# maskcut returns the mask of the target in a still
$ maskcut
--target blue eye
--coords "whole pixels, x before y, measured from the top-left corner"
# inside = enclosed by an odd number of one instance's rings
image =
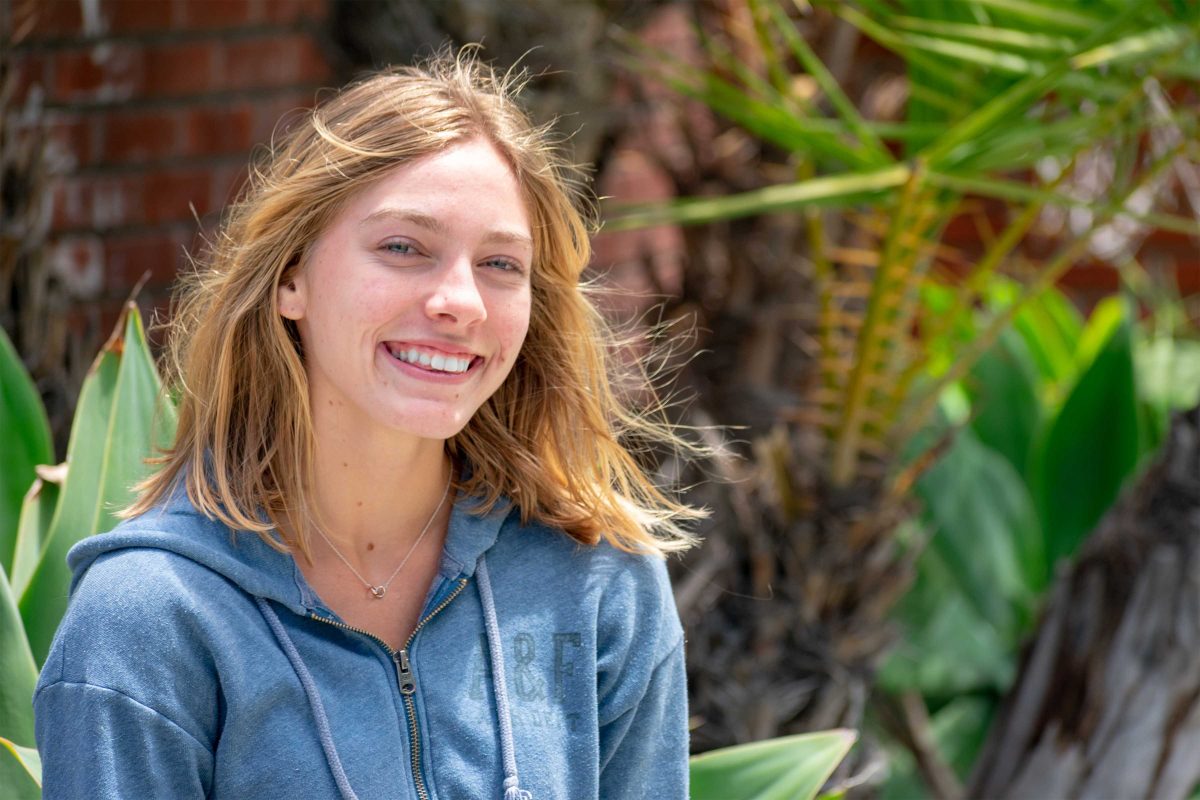
[[[405,241],[390,241],[383,244],[381,249],[389,253],[399,255],[412,255],[418,252],[413,244]]]

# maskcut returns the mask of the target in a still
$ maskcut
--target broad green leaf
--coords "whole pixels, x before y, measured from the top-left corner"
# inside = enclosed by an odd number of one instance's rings
[[[1071,385],[1079,371],[1075,356],[1083,329],[1083,319],[1079,312],[1061,292],[1051,289],[1034,298],[1018,311],[1014,319],[1014,329],[1021,334],[1025,344],[1040,372],[1045,386]]]
[[[947,453],[918,481],[917,491],[934,532],[929,548],[940,555],[957,581],[959,592],[981,618],[989,620],[1005,638],[1012,637],[1027,624],[1032,602],[1031,592],[1042,588],[1048,578],[1040,545],[1042,538],[1035,509],[1024,480],[1004,456],[982,444],[970,429],[961,429]]]
[[[20,615],[5,572],[0,568],[0,735],[26,746],[34,744],[34,731],[32,698],[37,678],[37,668],[28,644]],[[0,754],[0,797],[9,798],[37,797],[36,788],[32,786],[17,762]]]
[[[974,417],[971,426],[981,442],[1007,459],[1017,473],[1024,478],[1028,469],[1029,452],[1042,424],[1042,407],[1040,402],[1037,371],[1020,335],[1010,329],[1003,332],[995,344],[974,366],[967,384],[972,397]]]
[[[0,328],[0,444],[0,504],[0,568],[11,570],[20,508],[25,495],[35,478],[34,467],[39,464],[51,464],[55,459],[48,420],[39,395],[19,356],[5,332]]]
[[[20,800],[25,797],[40,798],[41,794],[39,790],[42,780],[42,767],[40,757],[36,748],[17,745],[5,737],[0,736],[0,747],[7,751],[14,759],[13,766],[20,765],[28,778],[22,782],[5,783],[6,773],[10,767],[8,762],[0,769],[0,789],[6,790],[2,796],[8,800]],[[1,756],[0,762],[7,762]]]
[[[783,737],[710,751],[690,758],[691,800],[812,800],[857,739],[855,732],[843,728],[830,731]]]
[[[1136,466],[1140,448],[1139,411],[1132,356],[1131,323],[1126,315],[1075,385],[1035,451],[1031,464],[1031,487],[1042,522],[1049,565],[1074,553],[1116,498],[1123,483]]]
[[[137,308],[130,304],[122,321],[123,330],[116,332],[96,361],[83,390],[72,429],[72,442],[68,449],[68,469],[59,508],[49,528],[42,558],[19,602],[34,654],[40,663],[44,659],[67,602],[70,574],[64,558],[68,550],[82,538],[116,526],[115,512],[133,500],[132,486],[149,473],[145,460],[174,426],[174,409],[168,407],[155,417],[161,386],[147,347]]]
[[[23,502],[17,534],[11,581],[11,587],[15,597],[20,597],[24,592],[37,566],[52,518],[60,496],[60,484],[38,477],[30,488]]]

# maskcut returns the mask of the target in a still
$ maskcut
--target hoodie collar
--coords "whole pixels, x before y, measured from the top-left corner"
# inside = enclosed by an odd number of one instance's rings
[[[317,599],[309,588],[292,556],[270,547],[257,533],[232,530],[218,521],[207,518],[192,505],[180,484],[163,503],[139,516],[124,522],[112,531],[83,539],[68,552],[67,560],[72,573],[71,593],[95,560],[105,554],[128,548],[155,548],[177,553],[222,575],[251,595],[280,603],[295,613],[305,615],[319,606]],[[473,576],[478,558],[495,543],[501,527],[514,507],[504,499],[485,515],[478,512],[478,499],[460,493],[454,499],[440,569],[445,578],[468,578]]]

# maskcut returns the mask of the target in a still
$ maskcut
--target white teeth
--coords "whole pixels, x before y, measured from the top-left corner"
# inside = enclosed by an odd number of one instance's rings
[[[421,352],[414,348],[395,351],[388,349],[396,359],[406,362],[416,364],[431,370],[450,373],[464,373],[470,366],[472,359],[468,357],[464,358],[441,355],[431,355]]]

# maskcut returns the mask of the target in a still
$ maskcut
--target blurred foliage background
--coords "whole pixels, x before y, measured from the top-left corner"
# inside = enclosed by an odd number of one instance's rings
[[[615,322],[644,330],[651,344],[627,357],[661,360],[672,377],[673,413],[716,450],[710,464],[681,464],[663,455],[661,476],[713,510],[701,547],[671,566],[687,634],[694,751],[832,728],[859,730],[858,743],[824,788],[853,797],[1189,797],[1200,783],[1200,764],[1191,755],[1200,732],[1200,592],[1196,547],[1200,539],[1200,378],[1197,133],[1200,7],[1187,0],[699,0],[688,2],[342,0],[325,4],[318,36],[334,76],[412,59],[441,43],[484,42],[487,57],[531,70],[531,113],[557,122],[605,200],[593,271]],[[71,483],[45,470],[18,532],[18,510],[36,464],[55,461],[49,432],[6,451],[0,512],[0,552],[32,649],[18,663],[17,695],[56,620],[54,557],[101,524],[94,498],[65,502]],[[28,321],[48,313],[27,290],[47,269],[27,245],[45,233],[26,206],[6,198],[4,268],[4,320],[45,398],[71,382],[38,370]],[[37,184],[44,169],[22,128],[9,124],[0,147],[9,171]],[[54,510],[76,502],[91,514],[86,525],[65,525]],[[141,423],[120,437],[147,448],[155,431]],[[28,399],[9,402],[11,420],[29,420]],[[51,419],[61,458],[69,424]],[[130,365],[128,380],[149,387],[153,378]],[[50,414],[69,417],[68,391]]]

